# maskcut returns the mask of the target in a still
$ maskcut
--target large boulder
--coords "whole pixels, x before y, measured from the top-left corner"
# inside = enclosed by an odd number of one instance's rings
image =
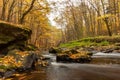
[[[30,29],[21,25],[17,25],[5,22],[1,21],[0,20],[0,52],[3,52],[1,50],[2,50],[6,51],[3,49],[7,49],[8,47],[11,48],[12,46],[12,49],[15,45],[15,47],[18,46],[16,47],[20,46],[24,46],[25,45],[25,41],[30,38],[30,36],[32,32]]]
[[[78,51],[80,52],[72,53],[65,53],[67,52],[63,53],[57,54],[56,58],[57,62],[69,62],[82,63],[89,63],[91,60],[91,53],[87,51]]]

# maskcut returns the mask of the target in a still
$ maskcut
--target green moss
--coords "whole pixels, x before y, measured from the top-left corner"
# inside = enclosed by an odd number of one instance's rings
[[[100,46],[106,46],[110,44],[111,43],[107,41],[103,41],[98,44]]]
[[[8,67],[4,65],[0,65],[0,70],[7,70],[8,68]]]
[[[103,37],[90,37],[81,39],[76,41],[72,41],[64,44],[61,44],[60,47],[64,47],[71,48],[78,46],[83,47],[96,46],[105,46],[116,43],[120,41],[120,37],[118,36],[113,37],[103,36],[105,37],[101,36]]]

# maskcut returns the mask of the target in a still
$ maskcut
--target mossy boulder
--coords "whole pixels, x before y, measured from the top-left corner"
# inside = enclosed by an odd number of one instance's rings
[[[14,47],[13,46],[13,45],[18,46],[24,46],[27,39],[28,40],[30,38],[32,31],[28,28],[21,25],[18,25],[5,22],[1,21],[0,22],[0,51],[5,49],[9,47],[10,46]]]
[[[91,56],[90,52],[86,51],[82,51],[80,52],[72,53],[68,53],[64,52],[66,53],[57,54],[57,58],[56,56],[57,62],[69,62],[82,63],[87,63],[91,61]]]
[[[31,30],[28,28],[24,27],[21,25],[16,25],[4,22],[1,22],[0,20],[0,44],[5,44],[11,42],[9,41],[20,40],[26,40],[30,37],[31,33]]]

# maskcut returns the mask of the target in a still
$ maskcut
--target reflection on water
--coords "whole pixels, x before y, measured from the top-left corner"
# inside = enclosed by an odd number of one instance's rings
[[[54,62],[51,64],[52,65],[46,68],[41,68],[37,70],[30,73],[26,73],[28,74],[12,79],[15,80],[119,80],[120,78],[119,73],[120,75],[120,65],[101,65],[85,64],[70,64],[58,63],[54,63]]]
[[[60,63],[60,64],[57,65],[57,64],[51,66],[48,70],[48,74],[49,80],[119,80],[120,78],[119,73],[120,75],[120,68],[119,68],[120,66],[116,65],[113,66],[109,65],[99,65],[83,64],[66,64],[68,65],[64,64]]]

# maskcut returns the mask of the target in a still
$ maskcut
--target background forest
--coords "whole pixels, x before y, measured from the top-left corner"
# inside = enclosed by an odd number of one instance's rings
[[[66,0],[68,1],[63,1],[65,8],[64,10],[61,10],[60,17],[58,17],[55,19],[62,28],[63,33],[62,34],[63,36],[62,41],[65,42],[71,41],[73,40],[77,40],[81,38],[88,37],[102,36],[106,36],[119,35],[120,33],[120,4],[120,0]]]

